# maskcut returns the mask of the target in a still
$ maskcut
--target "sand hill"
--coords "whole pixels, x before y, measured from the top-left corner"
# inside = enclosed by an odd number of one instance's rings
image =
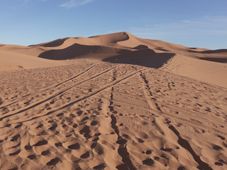
[[[0,44],[0,169],[117,169],[121,170],[132,169],[227,169],[227,135],[226,131],[227,113],[227,49],[212,50],[199,48],[191,48],[156,40],[143,39],[126,32],[115,33],[90,37],[72,37],[60,39],[45,43],[27,46],[7,45]]]
[[[146,66],[158,67],[163,64],[165,64],[165,70],[176,74],[192,78],[220,86],[227,87],[227,79],[223,79],[223,78],[227,71],[226,62],[227,64],[227,50],[212,50],[195,48],[191,48],[156,40],[141,39],[125,32],[96,36],[85,38],[72,37],[68,38],[60,39],[49,42],[36,45],[32,45],[27,47],[22,46],[4,45],[0,45],[0,57],[1,55],[0,71],[13,70],[27,68],[34,68],[55,66],[65,64],[67,64],[66,60],[73,59],[97,59],[97,60],[115,63],[136,64]],[[166,64],[169,59],[172,61]]]

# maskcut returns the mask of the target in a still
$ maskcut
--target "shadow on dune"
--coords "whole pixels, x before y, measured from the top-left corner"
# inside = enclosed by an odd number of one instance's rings
[[[210,50],[206,50],[200,51],[191,50],[192,48],[187,52],[191,52],[195,54],[194,56],[197,56],[195,55],[200,54],[196,57],[202,60],[204,60],[216,62],[223,63],[227,63],[227,49]]]
[[[211,61],[216,62],[223,63],[227,63],[227,57],[223,58],[225,57],[200,57],[199,59]]]
[[[143,66],[155,68],[159,68],[175,55],[174,53],[169,53],[165,52],[157,53],[146,46],[142,45],[140,45],[134,48],[130,49],[118,49],[113,47],[97,46],[91,46],[85,45],[75,44],[73,45],[68,47],[64,49],[51,50],[47,51],[44,52],[39,55],[39,57],[48,59],[57,60],[61,60],[72,59],[89,57],[94,58],[101,60],[105,62],[113,63],[126,64],[130,64]]]
[[[227,49],[220,49],[216,50],[207,50],[199,52],[200,53],[207,54],[220,53],[227,53]]]
[[[53,40],[53,41],[45,43],[40,44],[30,45],[30,47],[40,45],[38,46],[49,47],[56,47],[61,45],[69,38],[63,38],[61,39]]]
[[[154,51],[148,48],[143,48],[140,46],[141,47],[137,48],[139,50],[133,51],[122,51],[116,56],[110,57],[103,59],[103,61],[113,63],[126,64],[130,64],[143,66],[147,67],[158,68],[162,66],[164,64],[176,54],[172,53],[157,53]]]
[[[113,48],[101,46],[91,46],[85,45],[75,44],[73,45],[68,47],[64,49],[50,50],[44,52],[39,55],[40,58],[50,59],[57,60],[75,59],[77,58],[89,56],[93,56],[105,54],[109,54],[113,53],[113,54],[117,51]]]
[[[227,63],[227,49],[219,49],[217,50],[208,50],[201,52],[204,54],[209,54],[211,55],[207,56],[200,58],[200,59],[216,62],[223,63]]]

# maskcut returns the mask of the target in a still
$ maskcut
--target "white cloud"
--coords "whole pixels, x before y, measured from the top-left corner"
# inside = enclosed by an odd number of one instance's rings
[[[189,20],[181,20],[176,22],[170,23],[166,23],[149,25],[142,27],[143,28],[139,27],[130,28],[131,31],[137,34],[142,35],[148,35],[150,36],[155,35],[153,36],[162,35],[170,36],[175,35],[183,35],[188,36],[195,35],[211,35],[209,36],[216,35],[220,35],[227,36],[227,16],[216,16],[214,17],[205,17],[197,19]]]
[[[210,48],[223,47],[227,48],[227,44],[223,44],[227,42],[227,16],[206,16],[208,17],[204,17],[193,19],[185,20],[181,20],[171,23],[152,24],[143,27],[139,27],[129,28],[129,31],[137,35],[138,36],[147,38],[158,39],[175,42],[180,43],[184,43],[187,45],[191,45],[206,46]]]
[[[43,1],[41,2],[55,1],[56,4],[57,3],[61,4],[59,5],[60,7],[69,8],[80,6],[85,5],[94,1],[95,0],[57,0],[58,1],[56,2],[56,0],[18,0],[21,2],[23,3],[21,4],[27,4],[31,3],[35,1]]]
[[[65,0],[65,2],[64,2],[60,5],[61,7],[70,8],[83,5],[87,4],[95,0]]]

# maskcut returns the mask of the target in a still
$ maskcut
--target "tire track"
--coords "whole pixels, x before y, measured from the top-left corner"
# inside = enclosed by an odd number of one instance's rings
[[[37,116],[34,117],[23,121],[17,122],[15,123],[22,123],[34,120],[41,117],[50,115],[51,114],[57,111],[59,111],[71,106],[77,103],[87,99],[96,95],[106,90],[107,89],[111,88],[116,85],[122,82],[127,80],[132,77],[136,75],[140,72],[146,70],[145,68],[143,69],[141,69],[137,71],[133,71],[135,72],[130,73],[122,78],[121,78],[110,83],[93,92],[90,92],[89,94],[79,98],[80,99],[77,99],[66,104],[55,109],[51,110],[44,114]],[[7,116],[10,117],[10,116],[11,115]]]
[[[112,137],[110,138],[114,140],[110,140],[107,142],[112,145],[115,145],[115,139],[117,140],[118,137],[116,133],[112,133],[113,131],[111,124],[112,122],[110,108],[111,108],[110,105],[112,104],[112,100],[111,99],[113,91],[111,90],[114,88],[111,88],[108,92],[106,98],[104,97],[100,98],[100,101],[102,101],[101,106],[101,110],[103,114],[103,118],[100,119],[100,125],[99,130],[100,134],[99,139],[102,140],[108,140],[108,136],[110,136]],[[121,158],[117,150],[116,149],[112,149],[111,147],[103,145],[104,148],[106,153],[112,157],[119,158],[119,162]],[[112,167],[114,166],[112,162],[104,157],[104,159],[106,163],[107,166]],[[115,81],[116,79],[116,70],[114,70],[112,77],[112,81]],[[114,136],[114,139],[113,138]]]
[[[178,139],[177,140],[178,144],[190,153],[194,160],[197,162],[198,166],[197,168],[201,170],[212,170],[212,169],[206,162],[202,161],[200,157],[193,149],[188,141],[182,137],[178,130],[169,122],[171,121],[167,122],[168,126],[169,129],[176,135]],[[150,88],[148,84],[148,81],[143,73],[140,74],[146,87],[146,88],[151,96],[153,96],[153,95]],[[162,115],[161,115],[163,118],[163,112],[162,111],[155,100],[152,98],[155,103],[155,105],[157,109]],[[149,96],[148,97],[145,91],[145,98],[148,99],[147,101],[152,110],[153,109],[153,105],[148,98]],[[157,127],[158,130],[164,135],[164,134],[157,124],[158,123],[155,123]]]
[[[117,119],[115,115],[115,111],[113,107],[113,95],[114,87],[111,88],[110,104],[109,109],[110,107],[110,112],[113,113],[109,116],[111,116],[111,126],[114,132],[116,133],[117,137],[117,144],[119,145],[118,150],[118,154],[120,155],[122,162],[122,164],[117,166],[116,168],[119,170],[136,170],[136,168],[133,164],[130,158],[130,155],[127,149],[127,140],[123,138],[120,134],[119,127],[118,129],[117,123]]]
[[[197,163],[198,164],[197,168],[201,170],[212,170],[212,169],[206,162],[202,161],[200,157],[193,149],[190,144],[187,140],[183,138],[179,132],[173,125],[169,124],[169,129],[177,136],[178,140],[177,142],[179,142],[177,143],[190,153],[193,158]]]
[[[127,170],[125,169],[132,170],[136,170],[136,168],[133,164],[130,158],[130,155],[127,149],[127,140],[124,139],[120,134],[119,127],[118,129],[117,123],[117,119],[115,115],[116,111],[114,110],[113,101],[114,87],[112,87],[109,101],[109,108],[111,115],[109,115],[111,119],[111,126],[113,130],[117,136],[117,142],[119,146],[118,149],[118,153],[121,158],[122,162],[123,162],[122,164],[117,166],[116,168],[119,170]],[[114,72],[113,77],[113,81],[117,80],[116,79],[116,72]]]
[[[59,87],[59,86],[68,82],[76,78],[77,78],[86,73],[90,70],[96,66],[96,64],[92,64],[92,65],[83,71],[78,74],[75,75],[56,84],[45,88],[46,89],[42,89],[38,92],[44,92],[50,89]],[[17,100],[21,100],[25,98],[26,97],[30,96],[32,94],[27,94],[23,96],[19,99],[16,100],[18,101],[14,101],[10,103],[8,103],[0,107],[0,109],[5,108],[3,107],[7,107],[16,103],[20,101]]]
[[[152,92],[148,82],[149,82],[146,77],[144,73],[141,72],[140,76],[142,79],[143,83],[145,87],[144,88],[145,92],[144,90],[145,97],[149,106],[153,109],[155,109],[161,112],[162,112],[161,108],[157,102],[156,98],[154,98],[154,96]],[[151,102],[149,98],[153,99],[152,100],[152,102]],[[148,95],[147,93],[148,91]]]
[[[142,109],[140,110],[149,111],[151,110],[153,115],[151,116],[159,116],[161,115],[166,118],[172,119],[176,119],[181,122],[185,122],[183,123],[187,125],[195,128],[204,129],[212,128],[208,130],[211,130],[216,133],[222,134],[226,134],[227,135],[224,130],[222,131],[221,131],[216,128],[204,125],[202,127],[198,124],[190,121],[187,119],[183,118],[179,116],[176,116],[176,114],[172,114],[176,111],[180,112],[187,113],[186,111],[182,111],[182,110],[176,108],[169,111],[165,111],[161,112],[154,107],[155,105],[149,100],[151,100],[149,96],[145,94],[147,97],[147,103],[151,103],[147,105],[149,105],[149,109],[138,107],[140,106],[136,106],[136,107]],[[125,101],[121,100],[120,102],[118,101],[114,101],[120,104],[121,103],[126,103],[127,105],[131,105],[131,103],[127,102],[127,104]]]
[[[153,102],[151,97],[148,93],[146,88],[144,86],[144,96],[149,106],[149,109],[143,108],[138,107],[140,106],[136,106],[136,107],[146,111],[150,111],[151,109],[153,115],[151,116],[157,116],[157,117],[162,115],[165,118],[173,119],[177,119],[178,121],[182,122],[187,125],[192,127],[201,129],[201,130],[205,128],[205,129],[212,128],[208,130],[212,130],[215,133],[221,134],[225,134],[227,135],[224,130],[222,131],[221,131],[216,128],[204,125],[204,123],[201,127],[200,124],[195,123],[190,121],[189,120],[179,116],[175,115],[177,114],[172,114],[176,111],[180,112],[179,113],[183,112],[182,113],[188,114],[188,112],[192,112],[197,113],[194,111],[188,110],[184,110],[183,108],[171,106],[170,104],[166,103],[162,103],[161,106],[162,107],[163,105],[166,106],[168,105],[167,109],[169,109],[169,111],[168,111],[163,108],[162,111],[158,110]],[[123,101],[125,100],[122,100],[118,101],[114,101],[120,104],[125,103],[128,105],[131,105],[131,103],[127,102]]]
[[[197,117],[197,120],[204,121],[211,124],[212,123],[212,119],[207,118],[203,116],[199,116],[201,115],[204,115],[205,114],[206,116],[206,113],[198,111],[190,110],[190,109],[177,106],[164,102],[161,104],[168,109],[170,109],[176,112],[177,111],[180,113],[184,113],[186,114],[191,113],[189,114],[193,115]],[[191,117],[193,117],[192,115]]]
[[[86,73],[97,65],[98,64],[92,64],[92,65],[83,71],[78,74],[71,77],[67,79],[66,79],[63,81],[51,86],[41,90],[41,92],[51,89],[59,87],[59,86],[68,82],[76,78],[77,78]]]
[[[110,68],[106,70],[105,70],[100,73],[93,76],[87,79],[77,83],[63,90],[58,92],[53,95],[52,95],[47,98],[45,98],[45,99],[32,104],[32,105],[26,107],[21,109],[21,110],[15,112],[10,114],[8,114],[0,118],[0,122],[1,121],[4,119],[18,114],[31,109],[44,103],[58,96],[63,94],[67,91],[79,85],[81,85],[81,84],[98,77],[114,69],[115,68]]]

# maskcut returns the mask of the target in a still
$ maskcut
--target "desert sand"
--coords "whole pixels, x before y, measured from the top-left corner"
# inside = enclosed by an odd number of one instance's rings
[[[197,169],[203,170],[216,169],[227,169],[227,50],[223,49],[213,50],[187,47],[156,40],[143,39],[126,32],[115,33],[90,37],[69,37],[45,43],[28,46],[8,45],[0,45],[0,169],[24,169],[28,170],[33,169],[77,169],[94,170],[109,169],[127,170],[170,169],[186,170]]]

